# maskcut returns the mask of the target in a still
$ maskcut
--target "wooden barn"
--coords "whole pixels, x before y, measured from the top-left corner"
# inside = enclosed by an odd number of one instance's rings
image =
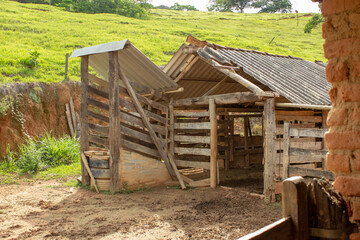
[[[184,189],[184,181],[192,186],[207,186],[216,187],[222,176],[233,169],[244,169],[248,171],[259,169],[264,172],[264,193],[267,200],[274,200],[276,180],[286,179],[289,175],[318,176],[334,177],[326,169],[324,158],[326,151],[323,136],[326,129],[326,119],[331,103],[327,93],[330,86],[325,79],[325,65],[319,62],[315,63],[289,56],[282,56],[248,50],[224,47],[199,40],[189,36],[187,40],[188,44],[183,44],[166,66],[161,70],[127,40],[90,47],[74,51],[72,57],[81,57],[82,100],[81,107],[81,145],[84,183],[96,185],[105,190],[110,189],[113,193],[125,186],[132,188],[162,184],[176,178]],[[203,179],[193,179],[190,173],[202,171]],[[94,70],[95,74],[89,74],[89,66]]]
[[[248,171],[264,166],[264,194],[268,200],[274,199],[275,183],[292,175],[333,178],[333,174],[326,170],[325,161],[326,147],[324,143],[324,134],[327,129],[326,120],[331,103],[328,93],[330,85],[326,80],[324,63],[307,61],[296,57],[275,55],[256,51],[219,46],[189,36],[187,40],[189,44],[183,44],[164,68],[164,72],[174,80],[185,91],[166,95],[174,101],[169,105],[173,112],[170,119],[173,123],[175,134],[170,138],[174,145],[170,150],[174,151],[174,157],[178,167],[199,167],[211,170],[212,148],[217,148],[217,165],[220,173],[236,168],[242,168]],[[216,112],[217,126],[217,143],[212,146],[209,136],[212,110]]]

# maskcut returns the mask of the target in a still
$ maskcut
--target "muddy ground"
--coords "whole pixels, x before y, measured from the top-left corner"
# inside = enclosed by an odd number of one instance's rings
[[[248,192],[261,192],[261,181],[255,180],[249,180],[237,182],[230,182],[214,190],[209,188],[201,189],[180,190],[174,187],[166,187],[152,188],[138,193],[109,195],[105,193],[98,194],[89,190],[64,186],[62,181],[51,180],[28,183],[24,182],[19,185],[0,185],[0,239],[7,239],[236,239],[281,218],[281,209],[280,204],[268,205],[258,196]]]

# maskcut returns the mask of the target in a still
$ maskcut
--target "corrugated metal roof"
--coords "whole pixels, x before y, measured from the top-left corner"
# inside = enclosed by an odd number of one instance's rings
[[[114,42],[88,47],[81,49],[75,50],[71,56],[72,57],[77,57],[89,55],[89,64],[103,79],[108,80],[108,52],[114,51],[118,51],[119,63],[121,68],[130,81],[137,83],[133,85],[134,89],[139,92],[149,89],[160,90],[176,89],[179,86],[167,75],[128,40],[124,40],[122,41]]]
[[[225,47],[212,44],[208,44],[208,46],[199,49],[195,55],[199,56],[202,60],[192,66],[192,67],[177,83],[184,88],[184,92],[171,96],[177,99],[182,98],[195,97],[199,96],[215,85],[214,81],[220,81],[225,75],[206,61],[210,58],[224,66],[232,66],[237,67],[236,72],[238,74],[255,84],[265,91],[271,90],[283,96],[276,102],[290,102],[300,104],[325,105],[332,105],[328,94],[331,84],[326,81],[325,70],[326,64],[315,63],[295,57],[276,55],[255,51]],[[165,67],[164,70],[171,78],[176,79],[191,59],[192,54],[183,54],[183,50],[188,46],[184,43],[178,51]],[[228,93],[238,91],[249,91],[244,87],[240,89],[236,88],[234,84],[227,83],[218,88],[213,94]],[[193,79],[201,79],[205,81],[194,82]]]

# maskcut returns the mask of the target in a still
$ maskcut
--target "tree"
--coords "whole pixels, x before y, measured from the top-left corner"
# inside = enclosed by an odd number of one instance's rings
[[[169,8],[169,9],[173,10],[188,11],[198,11],[194,6],[190,5],[180,5],[179,3],[175,3],[174,5]]]
[[[242,14],[245,8],[250,6],[250,3],[254,0],[210,0],[210,7],[208,7],[209,12],[210,11],[229,12],[233,10],[236,10],[241,12]]]
[[[285,13],[291,12],[292,6],[290,0],[256,0],[252,5],[252,7],[257,8],[261,8],[259,12],[260,13],[274,13],[278,12]]]

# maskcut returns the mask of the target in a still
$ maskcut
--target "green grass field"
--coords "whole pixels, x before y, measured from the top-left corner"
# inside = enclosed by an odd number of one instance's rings
[[[58,82],[64,80],[64,72],[65,54],[79,48],[120,40],[128,39],[138,48],[157,64],[162,65],[167,63],[171,56],[186,39],[187,35],[191,34],[197,38],[222,45],[240,48],[251,49],[277,54],[297,56],[311,61],[318,60],[325,60],[323,54],[321,31],[320,27],[316,28],[312,34],[303,34],[303,27],[311,17],[300,17],[298,25],[294,14],[252,14],[201,12],[187,12],[164,10],[152,10],[149,18],[145,20],[134,19],[112,14],[87,14],[66,12],[59,8],[45,5],[25,4],[7,0],[0,0],[0,85],[12,82],[30,82],[34,81],[49,82]],[[38,66],[32,69],[23,65],[22,59],[29,57],[29,50],[36,51],[40,53]],[[69,75],[71,80],[79,80],[80,66],[79,59],[69,59]],[[274,37],[276,38],[269,44]]]

